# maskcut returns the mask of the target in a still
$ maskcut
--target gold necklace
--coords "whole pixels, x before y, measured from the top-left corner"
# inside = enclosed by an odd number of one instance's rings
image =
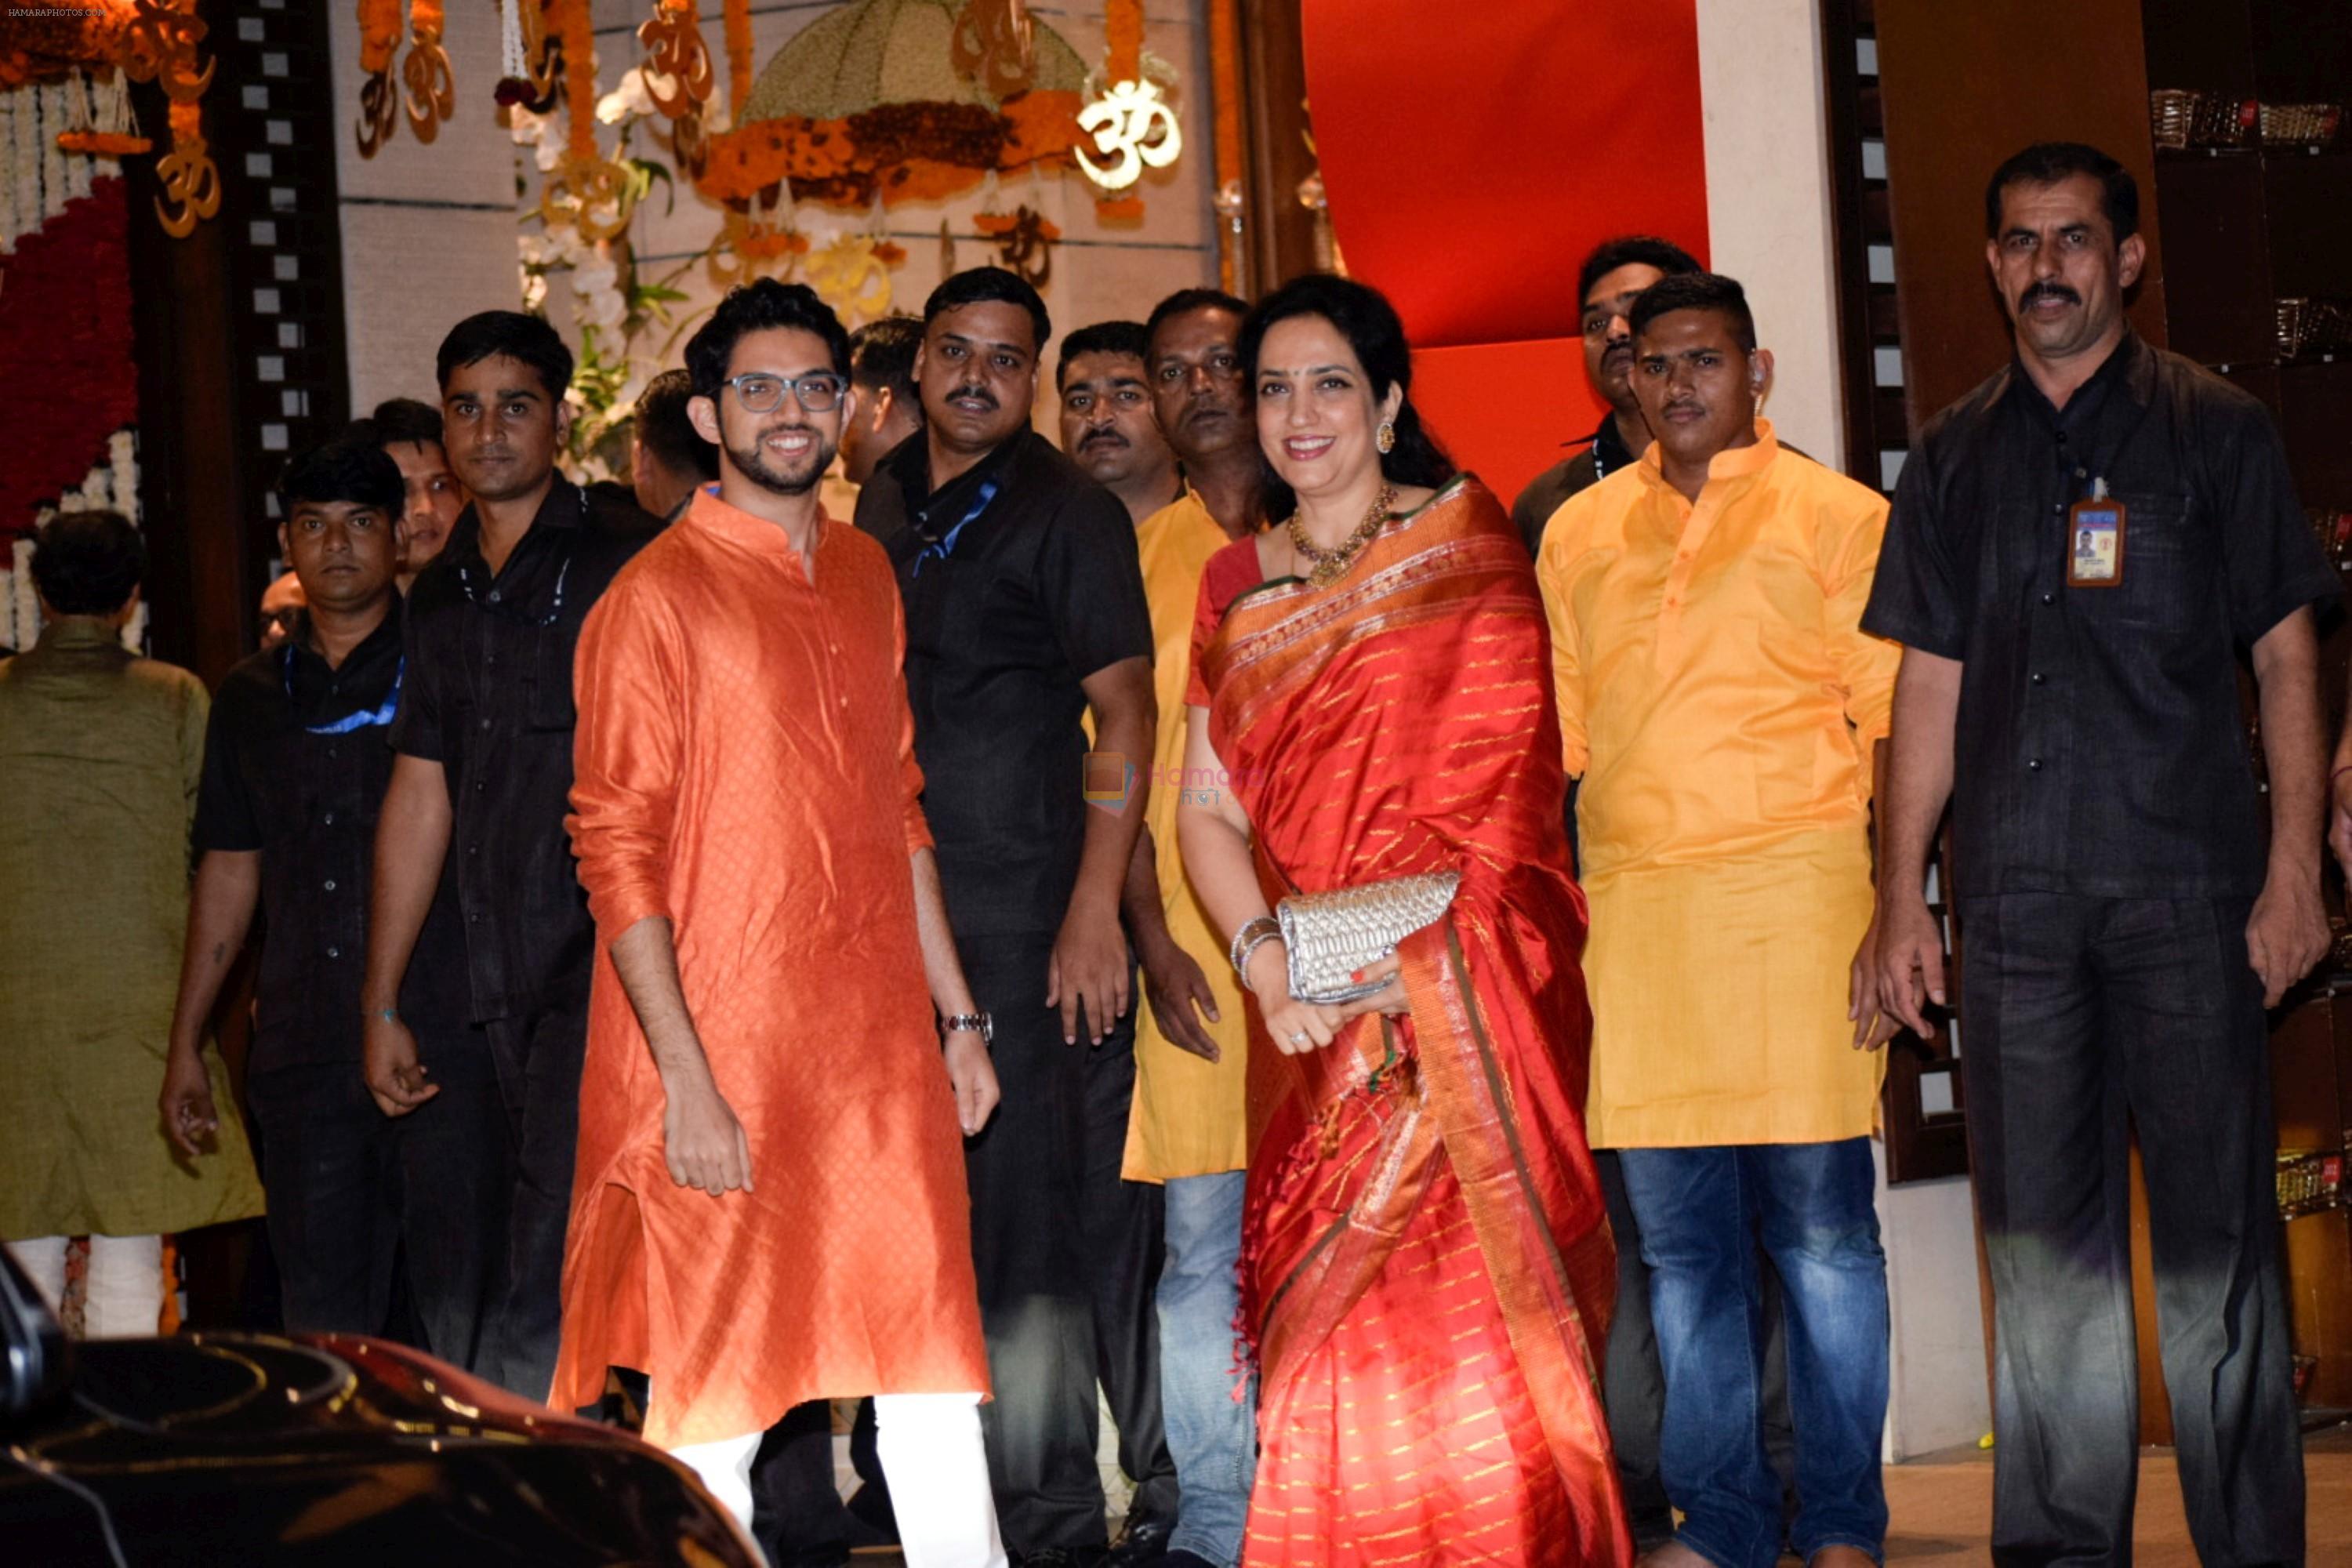
[[[1312,564],[1307,579],[1314,587],[1327,587],[1344,575],[1356,558],[1386,524],[1397,493],[1394,486],[1384,482],[1361,522],[1348,538],[1332,550],[1325,551],[1314,543],[1295,510],[1286,527],[1294,550]]]

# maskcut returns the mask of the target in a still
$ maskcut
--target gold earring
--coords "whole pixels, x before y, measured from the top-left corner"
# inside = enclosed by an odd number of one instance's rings
[[[1392,451],[1395,445],[1395,436],[1393,423],[1383,419],[1378,427],[1376,434],[1376,446],[1379,452],[1385,455]]]

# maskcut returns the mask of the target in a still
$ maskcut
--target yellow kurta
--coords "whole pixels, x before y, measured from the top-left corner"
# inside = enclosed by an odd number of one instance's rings
[[[1886,734],[1899,648],[1859,631],[1888,511],[1885,499],[1813,461],[1780,448],[1766,421],[1754,446],[1718,455],[1696,506],[1664,482],[1654,444],[1640,461],[1566,501],[1548,526],[1538,569],[1549,613],[1567,771],[1582,778],[1578,823],[1592,931],[1583,961],[1596,1016],[1588,1127],[1594,1146],[1648,1147],[1832,1141],[1873,1131],[1885,1053],[1853,1051],[1847,1009],[1849,964],[1871,918],[1873,895],[1867,833],[1871,747]]]
[[[1221,1049],[1221,1061],[1211,1063],[1169,1041],[1147,1001],[1138,1009],[1136,1084],[1122,1174],[1129,1180],[1151,1181],[1237,1171],[1246,1166],[1246,1029],[1242,994],[1226,955],[1226,937],[1216,932],[1186,879],[1176,837],[1176,813],[1187,784],[1182,775],[1187,723],[1186,689],[1195,610],[1202,570],[1228,537],[1198,496],[1190,489],[1139,525],[1138,543],[1154,637],[1154,681],[1159,710],[1146,822],[1154,841],[1160,889],[1171,936],[1201,966],[1217,1003],[1218,1021],[1202,1021]]]

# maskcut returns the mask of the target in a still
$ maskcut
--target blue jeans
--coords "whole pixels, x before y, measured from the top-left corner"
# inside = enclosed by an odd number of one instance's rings
[[[1866,1138],[1822,1143],[1622,1150],[1624,1184],[1641,1228],[1641,1249],[1652,1270],[1651,1306],[1666,1384],[1660,1464],[1669,1498],[1686,1516],[1677,1539],[1721,1568],[1771,1568],[1781,1546],[1780,1489],[1766,1458],[1759,1411],[1763,1327],[1757,1254],[1759,1239],[1782,1279],[1799,1510],[1790,1542],[1803,1558],[1832,1545],[1853,1545],[1881,1558],[1888,1517],[1879,1464],[1888,1387],[1889,1323],[1885,1267],[1874,1205],[1874,1168]]]
[[[1255,1382],[1244,1384],[1244,1398],[1236,1399],[1234,1318],[1238,1306],[1237,1280],[1245,1174],[1234,1172],[1169,1180],[1164,1189],[1166,1258],[1157,1289],[1163,1423],[1180,1483],[1179,1516],[1169,1549],[1188,1551],[1221,1568],[1232,1568],[1239,1560],[1256,1460]]]

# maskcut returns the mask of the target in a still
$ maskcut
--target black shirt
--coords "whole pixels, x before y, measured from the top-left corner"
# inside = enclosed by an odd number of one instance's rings
[[[461,514],[443,552],[417,576],[409,598],[406,681],[392,742],[403,752],[444,764],[454,813],[450,847],[465,933],[472,1022],[523,1015],[583,994],[593,955],[593,933],[564,825],[572,777],[572,660],[582,622],[615,574],[660,527],[627,500],[585,493],[558,476],[527,531],[494,578],[481,554],[478,520],[472,506]]]
[[[1066,916],[1085,839],[1083,679],[1123,659],[1151,657],[1154,648],[1133,525],[1123,505],[1035,432],[1024,431],[937,491],[930,489],[927,440],[919,434],[892,451],[860,494],[855,521],[887,547],[898,574],[907,618],[906,673],[928,817],[952,925],[960,935],[1054,931]]]
[[[1542,534],[1550,518],[1568,499],[1637,459],[1639,454],[1629,450],[1621,438],[1613,413],[1608,413],[1591,437],[1567,444],[1583,448],[1538,475],[1520,491],[1512,507],[1512,517],[1531,555],[1539,553]]]
[[[2252,897],[2262,887],[2260,801],[2240,714],[2236,655],[2300,606],[2337,597],[2341,589],[2298,505],[2282,440],[2259,401],[2192,363],[2129,336],[2060,412],[2013,363],[1929,421],[1902,472],[1864,629],[1965,664],[1955,738],[1955,889],[1970,896],[2036,891],[2120,898]],[[2069,509],[2100,482],[2126,507],[2120,581],[2112,586],[2068,587]]]
[[[334,668],[311,648],[306,626],[282,647],[253,655],[232,668],[212,704],[194,831],[196,850],[258,853],[263,941],[251,1071],[341,1062],[358,1069],[362,1035],[360,1007],[373,834],[394,760],[386,738],[395,691],[403,678],[401,611],[396,601],[383,623]],[[417,971],[463,963],[453,909],[437,903],[419,942]]]

